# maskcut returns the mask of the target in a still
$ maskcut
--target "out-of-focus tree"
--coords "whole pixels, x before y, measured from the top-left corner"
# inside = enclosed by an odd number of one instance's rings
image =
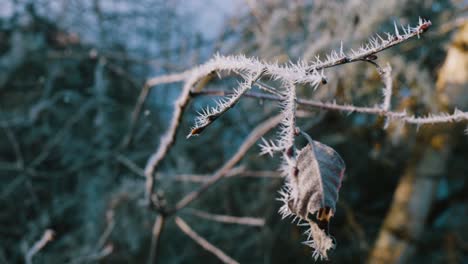
[[[241,3],[242,8],[226,21],[218,39],[207,39],[192,29],[199,11],[185,14],[188,4],[184,1],[143,0],[32,1],[12,0],[12,16],[0,19],[0,209],[0,262],[73,263],[105,261],[138,263],[156,259],[162,263],[219,262],[212,252],[227,262],[231,258],[243,263],[282,263],[311,261],[311,252],[300,245],[302,229],[280,220],[276,193],[283,182],[276,172],[278,161],[258,156],[256,147],[243,153],[239,166],[224,171],[222,184],[210,189],[178,214],[176,221],[160,221],[154,209],[144,204],[145,181],[143,168],[171,120],[173,103],[180,91],[177,85],[169,84],[149,90],[138,117],[131,116],[147,78],[185,70],[208,59],[218,49],[222,54],[241,53],[272,62],[309,61],[334,49],[357,47],[375,33],[393,30],[393,20],[405,25],[419,16],[431,20],[434,26],[418,41],[408,42],[378,55],[378,60],[392,64],[394,95],[393,108],[419,115],[458,108],[466,111],[466,16],[466,1],[450,1],[246,1]],[[461,125],[412,127],[392,123],[384,130],[384,118],[358,114],[345,115],[306,108],[298,112],[300,126],[314,138],[335,148],[347,163],[347,170],[334,219],[329,226],[339,246],[328,257],[339,263],[373,262],[441,263],[466,261],[466,177],[468,170],[465,160],[468,148]],[[211,103],[211,98],[196,96],[186,108],[175,143],[154,174],[156,191],[153,200],[171,205],[221,172],[219,168],[234,155],[255,126],[278,112],[276,104],[256,99],[245,99],[196,139],[184,141],[196,111]],[[297,88],[299,93],[309,99],[370,106],[381,101],[381,80],[372,65],[363,62],[327,70],[327,84],[314,92],[307,86]],[[198,86],[207,90],[227,88],[236,84],[234,79],[219,81],[214,73]],[[211,5],[205,5],[204,12],[214,12]],[[153,234],[163,227],[157,242]],[[189,238],[195,239],[207,252]],[[381,257],[388,250],[390,257]]]

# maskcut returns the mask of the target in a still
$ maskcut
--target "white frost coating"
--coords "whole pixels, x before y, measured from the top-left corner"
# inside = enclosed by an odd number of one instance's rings
[[[309,224],[310,228],[305,232],[309,239],[303,243],[308,246],[314,249],[312,255],[315,260],[319,259],[328,259],[327,251],[333,249],[334,247],[333,239],[327,235],[324,231],[319,228],[316,223],[310,221]]]
[[[395,120],[420,125],[424,124],[468,120],[468,113],[457,110],[451,115],[447,114],[431,115],[424,117],[416,117],[408,115],[405,110],[398,112],[391,112],[392,84],[390,64],[383,68],[374,62],[377,53],[421,34],[430,27],[431,22],[420,19],[416,27],[407,26],[400,28],[395,24],[395,33],[385,33],[385,37],[376,35],[358,49],[345,52],[341,43],[339,51],[333,51],[322,61],[318,56],[311,62],[300,61],[284,65],[264,62],[254,58],[248,58],[242,55],[236,56],[224,56],[216,55],[211,61],[184,73],[192,84],[210,73],[233,72],[245,79],[231,94],[217,102],[216,106],[207,108],[202,110],[189,136],[198,134],[216,119],[235,105],[255,83],[265,91],[274,94],[281,103],[283,119],[276,139],[272,140],[262,139],[261,154],[272,155],[276,152],[282,152],[282,164],[280,169],[286,177],[285,185],[280,192],[279,200],[283,203],[279,211],[283,218],[293,216],[293,222],[307,222],[310,228],[306,233],[309,239],[304,243],[314,249],[313,258],[327,259],[327,251],[334,247],[333,239],[328,234],[323,224],[327,224],[334,212],[339,190],[344,172],[344,163],[339,155],[331,148],[319,142],[313,141],[307,136],[309,144],[296,154],[294,142],[299,130],[296,126],[296,104],[299,103],[327,110],[343,111],[348,113],[357,112],[384,116],[388,121]],[[371,107],[360,107],[352,105],[338,105],[334,102],[329,103],[296,99],[296,84],[306,84],[315,89],[322,83],[327,82],[323,69],[357,61],[366,61],[376,65],[384,83],[382,104]],[[262,75],[281,83],[280,88],[273,88],[259,80]],[[311,220],[311,215],[317,213],[317,223]]]

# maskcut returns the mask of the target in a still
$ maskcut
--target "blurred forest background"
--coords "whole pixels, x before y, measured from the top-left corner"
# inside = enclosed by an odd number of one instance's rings
[[[376,1],[341,0],[291,1],[139,0],[0,0],[0,263],[89,263],[146,263],[150,257],[153,224],[158,214],[142,204],[145,183],[141,170],[158,145],[172,115],[172,105],[180,90],[180,84],[163,85],[152,89],[135,126],[131,126],[132,111],[146,79],[158,75],[183,71],[206,61],[216,53],[255,56],[267,61],[307,60],[340,47],[341,40],[346,48],[356,48],[374,34],[393,30],[393,22],[416,24],[419,16],[431,20],[434,26],[420,40],[415,39],[379,54],[378,62],[392,65],[395,92],[393,107],[419,114],[468,109],[468,2],[464,0],[398,0]],[[344,159],[347,169],[336,212],[329,229],[338,246],[328,257],[336,263],[468,263],[468,142],[464,123],[417,127],[392,124],[384,130],[384,119],[373,116],[303,109],[299,122],[314,138],[335,148]],[[241,263],[312,263],[311,249],[299,243],[305,240],[304,231],[278,215],[279,202],[275,200],[282,181],[277,172],[279,159],[259,156],[259,148],[254,145],[236,168],[240,177],[227,177],[179,214],[197,233]],[[195,188],[229,159],[254,127],[279,111],[276,102],[245,99],[197,138],[184,140],[199,109],[212,103],[213,97],[199,95],[187,108],[175,144],[156,173],[158,191],[163,191],[168,204],[172,204]],[[298,97],[360,105],[373,105],[380,102],[382,85],[375,69],[365,62],[327,70],[328,83],[314,92],[299,86]],[[220,263],[218,259],[198,245],[168,220],[160,238],[157,263]],[[210,220],[211,214],[265,219],[254,226],[222,223]],[[54,232],[53,239],[36,253],[33,246],[49,228]],[[235,80],[214,80],[206,87],[228,89]]]

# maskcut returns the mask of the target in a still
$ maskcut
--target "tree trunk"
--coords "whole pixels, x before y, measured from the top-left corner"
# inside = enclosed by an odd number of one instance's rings
[[[416,248],[421,235],[424,231],[424,224],[435,197],[435,191],[438,185],[440,176],[444,173],[452,144],[449,134],[450,126],[438,130],[434,127],[424,129],[418,136],[419,140],[412,153],[412,158],[397,187],[393,198],[393,202],[384,221],[377,239],[368,259],[368,263],[374,264],[393,263],[408,263]],[[438,110],[445,110],[449,107],[463,106],[468,104],[468,93],[466,89],[468,82],[468,35],[468,23],[466,23],[456,35],[453,42],[448,51],[446,59],[439,73],[437,84],[438,97],[436,101]]]

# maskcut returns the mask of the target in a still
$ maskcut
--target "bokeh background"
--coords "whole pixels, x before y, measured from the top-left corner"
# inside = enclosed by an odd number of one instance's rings
[[[357,48],[373,34],[393,30],[393,22],[415,25],[420,17],[432,20],[432,29],[422,36],[379,54],[378,63],[392,65],[394,80],[393,109],[419,114],[468,109],[468,2],[464,0],[311,1],[249,0],[222,1],[208,0],[0,0],[0,263],[23,263],[28,251],[47,229],[55,231],[54,239],[32,258],[34,263],[147,263],[149,256],[153,224],[157,213],[142,205],[144,179],[137,173],[157,147],[172,115],[172,105],[180,90],[176,83],[152,88],[130,144],[122,143],[129,130],[131,114],[146,78],[183,71],[206,61],[215,54],[243,54],[281,63],[311,59],[340,47]],[[337,248],[330,255],[331,263],[468,263],[468,175],[466,122],[417,127],[393,123],[384,130],[385,120],[374,116],[305,109],[298,123],[315,139],[334,147],[346,162],[347,170],[335,216],[329,229],[337,242]],[[258,156],[259,148],[254,146],[240,162],[243,169],[272,177],[233,177],[223,180],[180,214],[199,234],[241,263],[312,263],[311,249],[301,244],[304,230],[281,218],[277,212],[280,204],[276,199],[283,180],[276,175],[280,159]],[[197,138],[186,140],[185,136],[202,106],[213,104],[212,97],[196,97],[186,110],[176,142],[157,172],[157,188],[165,194],[168,204],[172,204],[201,183],[183,180],[183,175],[209,176],[227,160],[257,124],[278,112],[278,103],[246,98]],[[370,64],[356,63],[327,70],[328,83],[315,91],[307,87],[297,87],[300,98],[374,106],[382,99],[380,76]],[[157,263],[219,263],[218,259],[203,249],[168,221],[161,235]],[[218,223],[195,216],[193,208],[216,214],[265,218],[265,225],[258,227]],[[210,81],[207,88],[230,89],[235,79]],[[132,171],[127,164],[137,166]]]

